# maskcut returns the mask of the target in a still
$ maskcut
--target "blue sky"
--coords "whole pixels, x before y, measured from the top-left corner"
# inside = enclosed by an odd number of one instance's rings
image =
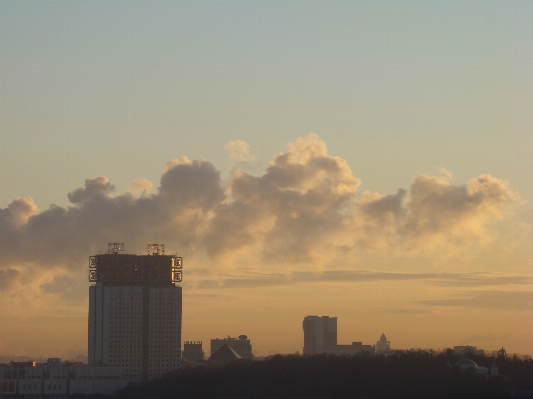
[[[289,142],[312,131],[326,141],[332,153],[345,157],[366,187],[386,193],[408,184],[414,175],[447,167],[461,182],[481,172],[505,177],[522,192],[531,193],[527,152],[531,149],[532,53],[533,32],[530,24],[533,8],[528,2],[64,2],[1,2],[2,11],[2,136],[1,205],[6,206],[14,197],[31,195],[42,209],[52,203],[67,204],[65,193],[79,186],[85,178],[101,174],[109,177],[122,190],[136,177],[146,176],[157,182],[164,163],[179,156],[204,157],[226,172],[229,163],[222,145],[234,139],[244,139],[264,165]],[[49,177],[38,183],[41,172]]]

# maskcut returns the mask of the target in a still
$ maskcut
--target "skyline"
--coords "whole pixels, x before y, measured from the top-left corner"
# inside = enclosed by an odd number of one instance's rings
[[[311,314],[333,314],[340,318],[338,342],[375,342],[384,331],[395,348],[440,348],[468,344],[495,351],[503,345],[509,353],[533,354],[533,113],[533,3],[516,1],[468,2],[120,2],[20,2],[0,1],[0,355],[59,356],[62,349],[87,350],[87,259],[110,242],[124,242],[126,253],[144,253],[147,243],[164,243],[168,252],[183,255],[186,270],[183,285],[183,341],[208,341],[216,336],[247,334],[258,354],[302,352],[301,318]]]

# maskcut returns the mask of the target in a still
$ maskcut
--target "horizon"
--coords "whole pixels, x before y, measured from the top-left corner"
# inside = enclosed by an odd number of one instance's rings
[[[466,344],[490,350],[533,355],[533,122],[533,2],[272,2],[268,1],[146,2],[0,2],[0,351],[0,355],[59,357],[63,351],[87,351],[88,259],[111,242],[123,242],[127,253],[144,254],[147,243],[160,242],[183,259],[183,340],[208,342],[214,337],[247,335],[258,354],[302,352],[303,343],[302,319],[309,314],[338,316],[338,342],[374,344],[384,331],[394,348],[441,348]]]
[[[457,352],[452,352],[456,356],[468,355],[470,350],[475,351],[475,356],[497,356],[503,347],[498,350],[490,351],[484,349],[476,346],[466,345],[457,345],[440,348],[391,348],[386,353],[382,352],[372,353],[372,356],[381,356],[389,353],[404,352],[429,352],[444,353],[457,347],[463,347]],[[17,362],[33,361],[39,363],[45,363],[50,359],[60,359],[61,362],[76,362],[88,364],[85,360],[87,356],[81,352],[73,357],[60,357],[56,356],[48,357],[35,357],[20,355],[22,356],[13,356],[0,354],[0,359],[8,360],[5,362],[0,361],[0,364],[5,364],[12,361]],[[360,353],[352,354],[324,352],[309,355],[305,355],[298,351],[292,353],[272,352],[274,353],[254,355],[253,353],[254,360],[262,359],[279,355],[284,356],[289,356],[293,355],[300,356],[318,356],[322,355],[335,356],[360,356]],[[506,356],[511,357],[515,356],[522,357],[531,357],[527,354],[515,353],[506,353]],[[207,355],[208,352],[204,350],[204,361],[211,357]],[[72,353],[77,353],[76,351],[68,350]],[[377,346],[373,343],[372,347]],[[220,338],[213,338],[217,340]]]

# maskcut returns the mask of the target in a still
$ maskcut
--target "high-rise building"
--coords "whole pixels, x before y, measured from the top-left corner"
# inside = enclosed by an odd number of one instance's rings
[[[174,255],[164,255],[164,245],[156,244],[148,245],[148,255],[124,254],[124,243],[110,243],[107,253],[90,256],[89,281],[96,283],[89,287],[89,319],[88,346],[89,364],[96,365],[123,366],[124,377],[134,381],[147,381],[179,367],[181,351],[182,289],[175,284],[181,282],[182,274],[182,258]]]
[[[337,346],[337,317],[321,316],[306,316],[303,321],[304,341],[303,355],[309,355],[328,352],[332,349]]]
[[[235,351],[239,355],[244,359],[253,360],[252,347],[250,341],[246,335],[241,335],[237,338],[233,338],[229,336],[226,338],[220,339],[216,338],[211,340],[210,354],[211,356],[215,353],[222,347],[226,345]]]

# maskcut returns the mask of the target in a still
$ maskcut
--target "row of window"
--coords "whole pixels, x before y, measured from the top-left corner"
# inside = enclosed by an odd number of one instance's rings
[[[127,333],[134,332],[139,332],[139,327],[143,324],[141,323],[131,323],[127,324],[127,326],[124,322],[123,324],[115,325],[116,324],[110,325],[110,330],[121,330],[124,332],[129,332]]]
[[[1,385],[1,392],[15,392],[15,383],[14,381],[10,381],[8,382],[2,382]]]
[[[1,392],[6,393],[14,393],[15,391],[15,384],[14,380],[9,382],[2,382],[0,389]],[[47,386],[48,390],[53,390],[51,389],[58,390],[62,390],[63,386],[62,384],[48,384]],[[23,384],[23,388],[24,390],[29,389],[37,390],[37,384]]]

